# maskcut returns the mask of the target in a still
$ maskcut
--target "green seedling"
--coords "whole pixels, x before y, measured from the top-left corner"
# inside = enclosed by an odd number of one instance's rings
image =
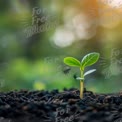
[[[88,66],[90,66],[96,63],[98,60],[100,56],[100,54],[95,52],[91,53],[90,53],[84,56],[82,60],[80,61],[75,58],[71,57],[68,57],[64,58],[64,63],[69,66],[78,67],[80,70],[81,76],[76,78],[78,80],[80,80],[80,97],[82,100],[83,96],[84,84],[85,76],[94,72],[95,70],[96,72],[96,69],[92,69],[86,72],[84,72],[85,68]]]

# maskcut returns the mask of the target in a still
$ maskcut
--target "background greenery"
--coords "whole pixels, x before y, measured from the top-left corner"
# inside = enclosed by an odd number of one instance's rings
[[[86,88],[93,91],[106,93],[107,92],[117,92],[121,91],[122,81],[121,69],[122,65],[122,34],[121,7],[114,3],[113,4],[105,3],[100,2],[100,0],[63,0],[21,0],[1,0],[0,3],[0,87],[1,91],[6,91],[18,89],[40,90],[45,89],[49,90],[56,89],[70,88],[72,87],[79,88],[79,82],[75,80],[74,76],[79,76],[79,72],[78,69],[71,69],[63,64],[63,58],[67,56],[72,56],[81,59],[85,55],[90,52],[96,51],[100,53],[101,57],[98,63],[91,67],[88,67],[87,70],[91,68],[96,68],[98,71],[86,77]],[[47,29],[44,25],[43,31],[37,33],[35,32],[31,35],[31,30],[27,33],[26,32],[29,27],[31,28],[34,17],[40,18],[47,17],[47,20],[38,23],[33,25],[42,26],[47,23],[51,26]],[[36,6],[42,12],[36,16],[37,12],[33,17],[33,11]],[[30,36],[26,37],[28,33]]]

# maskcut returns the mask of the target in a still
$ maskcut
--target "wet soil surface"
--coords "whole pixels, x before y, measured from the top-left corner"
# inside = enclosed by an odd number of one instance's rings
[[[54,90],[50,92],[46,91],[29,91],[27,90],[15,91],[4,93],[0,93],[0,122],[122,122],[122,93],[114,94],[96,94],[90,91],[86,91],[86,89],[84,89],[84,98],[82,99],[79,98],[79,90],[75,89],[64,89],[63,93],[58,91],[59,90]]]

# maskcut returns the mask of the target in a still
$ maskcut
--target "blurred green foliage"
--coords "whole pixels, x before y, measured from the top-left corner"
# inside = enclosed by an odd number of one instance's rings
[[[67,56],[72,56],[77,58],[80,60],[87,53],[95,51],[101,53],[101,58],[97,64],[92,67],[97,69],[98,71],[86,78],[86,85],[87,89],[92,90],[96,92],[117,92],[121,90],[122,81],[121,69],[122,59],[121,61],[122,53],[122,40],[121,42],[122,35],[121,33],[122,29],[122,25],[121,20],[118,25],[108,28],[100,25],[97,26],[93,24],[89,25],[93,20],[87,18],[85,21],[82,17],[88,13],[84,11],[84,1],[66,0],[51,0],[53,1],[45,0],[11,0],[9,1],[5,0],[1,0],[0,3],[0,85],[1,91],[5,91],[18,89],[40,90],[45,89],[49,90],[56,89],[62,90],[64,88],[70,88],[72,87],[79,88],[79,82],[74,79],[74,75],[79,76],[78,72],[80,72],[75,69],[68,72],[70,73],[65,73],[68,67],[63,64],[63,58]],[[32,26],[33,13],[34,7],[38,7],[39,11],[46,10],[46,12],[42,12],[38,15],[35,15],[35,17],[40,18],[50,16],[47,21],[37,23],[37,26],[40,26],[52,21],[51,25],[55,24],[46,30],[46,29],[42,32],[35,33],[28,38],[25,30]],[[114,57],[114,62],[120,61],[118,66],[114,65],[111,61]],[[86,27],[84,32],[82,27]],[[78,15],[78,21],[75,21],[77,18]],[[106,78],[107,74],[110,76]],[[28,33],[31,33],[31,29]],[[118,68],[121,71],[117,71]],[[81,15],[79,18],[79,13]]]

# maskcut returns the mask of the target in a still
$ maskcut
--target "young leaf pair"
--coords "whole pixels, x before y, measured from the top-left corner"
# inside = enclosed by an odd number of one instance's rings
[[[97,70],[95,69],[93,69],[88,71],[84,73],[85,68],[88,66],[90,66],[97,62],[100,56],[100,54],[95,52],[91,53],[90,53],[84,56],[82,60],[80,61],[73,57],[68,57],[64,58],[64,63],[69,66],[78,67],[79,67],[81,75],[81,77],[78,77],[75,79],[80,80],[80,98],[83,98],[84,82],[84,80],[85,76]]]

